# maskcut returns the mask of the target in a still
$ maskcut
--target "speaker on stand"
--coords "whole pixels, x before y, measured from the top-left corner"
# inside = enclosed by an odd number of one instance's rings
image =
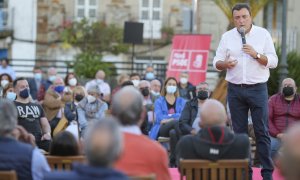
[[[131,71],[133,74],[134,68],[134,48],[135,44],[143,44],[143,23],[133,22],[125,22],[124,28],[124,32],[123,37],[124,37],[123,42],[126,43],[131,43],[132,45],[132,56],[131,67]]]

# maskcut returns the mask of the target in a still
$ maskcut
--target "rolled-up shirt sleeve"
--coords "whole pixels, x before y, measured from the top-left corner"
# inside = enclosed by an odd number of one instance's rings
[[[226,45],[226,39],[224,35],[223,35],[220,42],[218,47],[216,51],[216,54],[213,60],[213,67],[218,71],[222,71],[218,69],[217,70],[216,63],[219,61],[224,61],[226,57],[227,53],[226,55],[227,50]]]
[[[264,55],[267,57],[268,61],[266,67],[268,68],[272,68],[272,69],[277,67],[278,63],[278,58],[276,54],[276,52],[272,38],[270,34],[266,30],[266,42],[264,48]]]

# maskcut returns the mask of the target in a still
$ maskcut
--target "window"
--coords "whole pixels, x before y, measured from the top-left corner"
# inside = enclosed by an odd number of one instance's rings
[[[160,32],[162,25],[162,9],[163,0],[140,0],[140,22],[144,23],[144,35],[143,33],[144,38],[149,38],[153,37],[155,39],[160,39],[161,37],[161,30]]]
[[[82,18],[86,18],[92,20],[96,20],[97,18],[97,4],[98,6],[97,0],[76,0],[76,8],[75,13],[76,11],[76,16],[77,20],[81,20]]]

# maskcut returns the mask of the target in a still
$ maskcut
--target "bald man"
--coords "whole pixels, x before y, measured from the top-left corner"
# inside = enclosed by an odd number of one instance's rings
[[[269,131],[271,138],[271,156],[274,158],[277,154],[278,149],[280,148],[282,139],[287,128],[292,125],[296,122],[300,121],[300,105],[299,94],[297,94],[297,88],[295,82],[292,78],[287,78],[282,81],[280,92],[270,97],[268,105],[269,107]]]
[[[226,118],[227,120],[226,112],[224,107],[219,101],[211,99],[207,99],[203,105],[200,113],[201,119],[199,125],[202,129],[195,135],[187,135],[181,138],[177,145],[176,149],[177,157],[177,165],[179,165],[179,160],[183,158],[184,159],[205,159],[215,161],[221,159],[244,159],[249,157],[249,140],[247,134],[234,134],[230,129],[226,127]]]

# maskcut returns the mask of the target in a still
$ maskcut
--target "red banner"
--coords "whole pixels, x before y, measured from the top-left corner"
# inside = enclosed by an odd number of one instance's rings
[[[167,73],[167,77],[175,77],[178,81],[179,76],[182,71],[187,71],[189,74],[189,80],[194,86],[206,80],[206,75],[210,45],[211,39],[211,35],[175,35],[173,38],[172,50],[171,53]]]

